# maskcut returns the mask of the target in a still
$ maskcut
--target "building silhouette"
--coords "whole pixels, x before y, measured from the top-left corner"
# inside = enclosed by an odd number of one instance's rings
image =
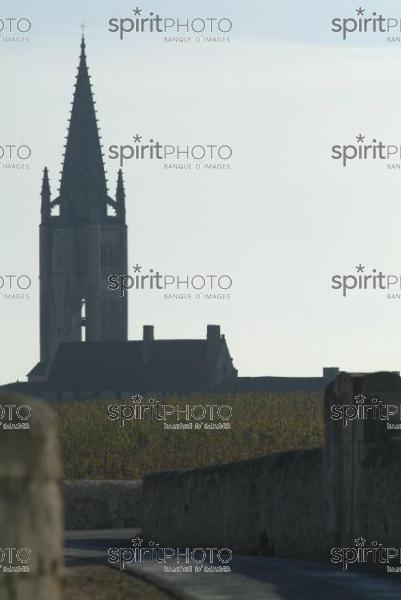
[[[118,174],[115,200],[108,195],[105,172],[90,78],[86,62],[85,43],[82,37],[81,52],[67,137],[58,198],[51,199],[48,171],[44,170],[41,195],[40,252],[40,361],[27,376],[30,381],[46,380],[60,343],[88,341],[127,341],[127,297],[113,294],[103,283],[110,272],[127,273],[127,235],[124,186],[121,169]]]
[[[48,169],[44,168],[41,195],[40,252],[40,360],[28,374],[28,382],[16,382],[2,387],[49,399],[110,396],[123,396],[136,393],[242,392],[259,391],[321,390],[339,373],[337,368],[324,369],[322,377],[302,378],[270,377],[239,377],[219,325],[208,325],[206,339],[191,339],[155,340],[153,325],[144,325],[142,340],[127,341],[127,295],[120,296],[107,288],[107,276],[112,273],[127,273],[127,236],[125,194],[122,170],[118,172],[115,199],[109,196],[92,90],[85,54],[85,42],[82,36],[80,57],[62,168],[59,195],[52,200]]]

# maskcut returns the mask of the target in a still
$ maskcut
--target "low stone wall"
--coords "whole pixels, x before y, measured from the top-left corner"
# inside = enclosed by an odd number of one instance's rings
[[[361,536],[370,541],[374,540],[388,547],[401,548],[401,513],[400,509],[401,503],[401,442],[394,440],[387,443],[380,443],[370,446],[364,458],[363,469],[358,497],[358,516],[354,531],[355,536]]]
[[[342,373],[328,386],[325,396],[325,416],[326,444],[324,448],[304,451],[289,451],[230,464],[190,470],[159,472],[144,477],[142,537],[168,547],[227,547],[238,553],[262,554],[279,557],[328,560],[331,548],[354,547],[359,536],[374,546],[376,542],[387,548],[401,548],[401,379],[397,373],[380,372],[369,374],[354,374]]]
[[[59,579],[63,562],[62,533],[62,509],[60,489],[61,469],[57,444],[55,421],[52,412],[44,403],[10,395],[0,394],[0,402],[2,415],[0,429],[0,600],[59,600]]]
[[[325,396],[326,443],[324,453],[327,518],[326,531],[331,547],[352,547],[355,539],[360,536],[368,540],[376,540],[384,546],[401,546],[401,519],[398,506],[401,500],[401,489],[400,430],[386,427],[395,423],[400,425],[401,407],[401,380],[398,373],[385,372],[354,374],[343,373],[327,388]],[[387,405],[394,415],[387,419],[382,411]]]
[[[305,451],[292,451],[265,456],[229,464],[191,470],[171,471],[150,474],[144,477],[142,536],[147,540],[153,540],[161,545],[185,547],[227,547],[239,553],[259,554],[292,558],[317,558],[327,556],[322,487],[322,449],[313,449]]]
[[[86,529],[100,529],[113,528],[136,527],[140,525],[141,509],[142,481],[104,480],[68,480],[63,482],[63,490],[65,510],[65,526],[67,530]]]

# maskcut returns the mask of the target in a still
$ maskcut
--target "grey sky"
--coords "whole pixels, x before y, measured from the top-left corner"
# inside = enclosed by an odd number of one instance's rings
[[[168,172],[155,161],[131,161],[124,166],[129,230],[129,262],[168,273],[229,273],[234,281],[231,301],[169,301],[152,291],[130,295],[130,336],[139,337],[143,323],[155,324],[157,337],[204,337],[207,323],[221,323],[240,375],[316,375],[324,364],[351,370],[400,369],[399,340],[401,332],[400,301],[387,301],[385,292],[355,292],[346,299],[329,287],[332,274],[352,273],[358,263],[394,274],[401,274],[399,231],[401,188],[399,171],[387,171],[384,161],[355,161],[345,169],[330,157],[332,144],[352,144],[358,132],[394,145],[401,144],[400,106],[401,70],[400,44],[386,42],[385,37],[359,35],[344,43],[328,30],[331,17],[353,15],[348,3],[293,2],[249,2],[241,10],[230,2],[191,3],[171,2],[165,11],[162,2],[141,4],[144,9],[179,15],[229,15],[234,24],[231,44],[167,44],[155,36],[131,37],[120,43],[107,29],[107,18],[132,13],[133,4],[124,1],[110,9],[105,2],[66,5],[37,2],[34,13],[28,3],[14,3],[12,13],[31,16],[30,44],[1,44],[4,62],[0,144],[28,144],[32,149],[29,171],[0,170],[0,183],[3,206],[0,274],[28,273],[35,279],[27,301],[0,300],[0,318],[3,341],[8,349],[0,367],[0,382],[21,378],[38,360],[38,239],[40,181],[43,166],[48,165],[52,192],[56,191],[79,51],[80,23],[86,21],[87,52],[105,149],[111,144],[127,143],[137,133],[169,144],[225,143],[234,147],[230,171]],[[118,164],[106,158],[111,195],[114,189]],[[396,2],[380,2],[380,11],[394,17],[401,12]],[[375,9],[373,2],[362,5],[370,12]]]

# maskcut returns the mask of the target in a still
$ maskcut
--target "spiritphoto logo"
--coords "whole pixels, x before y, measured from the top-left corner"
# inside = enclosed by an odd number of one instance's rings
[[[401,274],[386,274],[374,268],[369,271],[364,265],[360,264],[355,267],[355,273],[347,274],[337,274],[332,276],[331,281],[331,288],[340,291],[342,296],[346,297],[349,292],[355,293],[358,291],[390,291],[387,295],[387,299],[401,299],[401,293],[394,293],[395,288],[401,290]]]
[[[231,425],[229,422],[232,417],[232,407],[228,405],[206,404],[198,404],[194,405],[188,404],[183,405],[177,404],[165,404],[160,402],[153,397],[145,398],[139,394],[135,394],[129,403],[108,405],[107,410],[109,420],[118,422],[120,427],[124,427],[126,422],[147,420],[157,422],[163,422],[164,429],[169,430],[202,430],[231,429]]]
[[[400,42],[401,38],[397,34],[401,33],[401,19],[397,17],[387,17],[376,11],[371,12],[361,6],[355,9],[354,16],[346,17],[336,17],[331,20],[331,31],[341,36],[344,41],[357,34],[387,34],[386,42]]]
[[[0,144],[0,168],[7,170],[27,170],[30,166],[29,160],[32,154],[31,149],[28,145],[24,144],[16,145],[18,144]]]
[[[153,541],[149,541],[147,545],[143,545],[144,540],[138,536],[130,540],[133,545],[125,547],[113,547],[108,549],[108,563],[117,566],[123,572],[127,565],[134,563],[141,563],[145,561],[162,565],[164,572],[199,573],[209,573],[213,572],[224,573],[228,573],[232,571],[229,565],[232,559],[232,551],[228,548],[205,548],[199,547],[191,549],[192,548],[162,547]]]
[[[110,274],[107,278],[107,286],[109,290],[118,292],[121,298],[125,295],[127,291],[132,290],[139,292],[145,290],[165,291],[164,298],[170,300],[176,299],[185,300],[189,300],[193,298],[199,300],[203,299],[207,300],[214,299],[223,300],[230,299],[230,294],[226,292],[231,289],[233,282],[231,277],[226,274],[184,274],[180,275],[174,274],[163,274],[151,267],[146,274],[142,272],[143,267],[138,264],[132,267],[133,271],[133,275],[125,274]]]
[[[395,548],[387,547],[376,541],[372,541],[370,545],[366,545],[366,539],[362,537],[355,538],[355,546],[351,547],[345,547],[341,548],[337,547],[331,549],[331,562],[335,564],[341,564],[343,572],[349,569],[349,565],[368,565],[386,565],[386,572],[401,572],[401,548]]]
[[[229,161],[232,157],[233,152],[232,147],[226,144],[207,144],[203,143],[189,144],[163,144],[156,140],[152,137],[147,140],[137,133],[131,137],[132,142],[125,144],[113,144],[108,147],[109,152],[108,157],[112,160],[117,160],[120,167],[124,167],[126,161],[153,161],[158,162],[162,165],[164,169],[173,170],[197,170],[201,169],[212,170],[225,170],[230,169],[231,165]]]
[[[0,42],[7,43],[27,43],[31,40],[27,34],[31,31],[32,24],[29,18],[25,17],[16,17],[6,16],[8,17],[0,16]]]
[[[31,413],[31,407],[28,405],[21,405],[19,406],[11,404],[0,404],[0,430],[26,430],[30,429]]]
[[[4,300],[29,300],[30,296],[28,290],[30,289],[32,282],[30,276],[26,274],[0,274],[0,298]]]
[[[120,40],[124,40],[127,36],[149,34],[161,37],[165,43],[226,43],[230,42],[230,35],[233,25],[231,19],[226,16],[220,16],[214,17],[202,15],[189,17],[188,15],[178,16],[171,16],[161,15],[152,11],[146,11],[139,7],[134,7],[131,12],[122,17],[111,17],[108,22],[108,31],[118,36]]]
[[[26,573],[30,573],[31,549],[27,548],[0,547],[0,574]]]
[[[386,404],[374,396],[370,398],[362,394],[354,395],[355,404],[333,405],[330,408],[330,415],[332,420],[341,421],[344,428],[348,426],[349,422],[362,421],[385,421],[388,429],[401,429],[401,414],[400,405],[396,404]],[[400,423],[392,423],[389,421],[395,421],[397,418]]]
[[[360,133],[355,136],[355,143],[351,144],[336,144],[331,147],[331,158],[340,162],[343,167],[347,167],[350,162],[355,161],[400,161],[395,164],[389,162],[385,165],[387,169],[401,169],[401,145],[385,144],[376,138],[369,139]]]

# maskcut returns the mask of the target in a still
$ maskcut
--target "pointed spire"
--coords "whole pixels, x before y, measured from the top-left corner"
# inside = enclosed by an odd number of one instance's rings
[[[85,49],[86,49],[84,34],[84,32],[82,32],[81,43],[81,49],[80,60],[85,59],[86,59]]]
[[[50,206],[51,198],[51,194],[47,167],[45,167],[43,173],[42,185],[41,192],[41,210],[42,222],[43,222],[49,219],[51,215],[51,210]]]
[[[125,221],[126,210],[125,209],[125,192],[123,178],[122,170],[119,168],[118,175],[116,191],[116,213],[118,217]]]
[[[84,36],[82,34],[80,58],[71,113],[60,186],[60,214],[75,221],[88,220],[90,215],[94,218],[99,219],[107,213],[107,190],[105,174],[92,91],[86,60],[86,48]]]

